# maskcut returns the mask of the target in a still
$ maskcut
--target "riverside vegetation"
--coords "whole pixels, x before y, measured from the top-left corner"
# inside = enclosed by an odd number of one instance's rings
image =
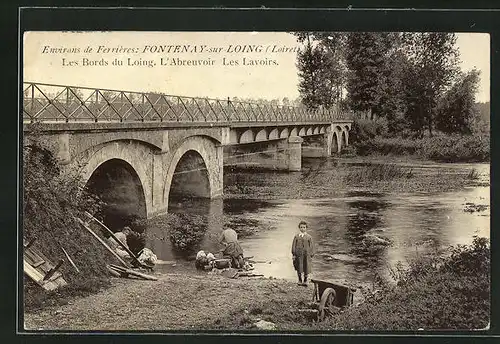
[[[475,102],[479,73],[476,69],[465,73],[458,70],[458,51],[455,45],[456,37],[450,33],[326,33],[298,33],[297,38],[306,45],[298,54],[299,88],[302,103],[310,108],[329,107],[336,103],[341,107],[370,114],[370,119],[356,118],[350,138],[351,146],[344,150],[343,156],[406,156],[415,159],[443,162],[488,162],[490,158],[489,113],[478,109]],[[392,329],[405,330],[455,328],[466,329],[487,327],[489,322],[490,249],[486,238],[476,238],[471,246],[454,247],[448,256],[422,257],[405,268],[399,266],[394,269],[395,284],[378,286],[382,291],[375,295],[368,292],[365,302],[321,323],[315,323],[309,318],[294,311],[301,304],[289,281],[272,281],[273,288],[279,291],[279,302],[272,302],[275,297],[269,283],[254,281],[235,281],[249,294],[231,310],[212,302],[199,322],[190,323],[191,304],[182,309],[178,327],[203,324],[212,329],[249,329],[252,325],[251,317],[256,317],[275,322],[282,330],[309,329],[327,330],[338,329]],[[115,259],[73,220],[84,210],[97,211],[101,202],[85,190],[80,189],[81,182],[74,171],[61,171],[49,151],[34,144],[24,146],[23,153],[23,236],[28,240],[35,238],[45,254],[55,260],[63,258],[62,245],[82,271],[78,274],[66,263],[61,269],[70,285],[48,294],[29,280],[24,279],[24,304],[27,311],[53,304],[66,303],[71,297],[89,295],[112,285],[102,262]],[[468,175],[442,178],[429,177],[418,180],[411,169],[385,164],[381,166],[365,166],[355,171],[341,170],[326,176],[332,183],[311,187],[309,180],[326,177],[312,169],[305,177],[297,174],[276,178],[276,188],[263,189],[251,184],[251,173],[243,180],[230,183],[225,190],[226,195],[240,197],[321,197],[342,189],[335,186],[361,186],[371,183],[381,190],[410,191],[441,191],[464,186],[463,182],[477,179],[477,173],[471,170]],[[201,236],[203,225],[195,226],[192,233],[185,233],[174,226],[164,233],[183,250]],[[175,293],[171,300],[182,299],[184,284],[204,283],[199,277],[186,275],[168,281],[160,294]],[[240,288],[232,288],[229,281],[220,284],[225,299],[240,299]],[[175,306],[151,304],[158,299],[153,298],[144,302],[144,307],[163,307],[149,321],[157,322],[157,314],[167,315]],[[139,301],[130,312],[131,327],[143,320]],[[149,284],[150,291],[140,288],[140,295],[150,297],[159,285]],[[113,313],[130,300],[122,300],[113,305]],[[176,279],[182,280],[177,289],[169,289]],[[205,289],[197,291],[201,293],[212,288],[209,280]],[[217,315],[207,324],[208,313]],[[86,317],[75,310],[77,320]],[[128,286],[123,285],[118,293],[125,292]],[[343,88],[347,89],[347,98],[342,97]],[[270,301],[259,305],[257,299]],[[246,186],[243,191],[232,185]],[[298,189],[281,187],[297,185]],[[280,188],[289,191],[275,192]]]
[[[295,310],[305,307],[310,295],[303,297],[293,291],[294,283],[283,280],[270,280],[254,281],[246,286],[246,292],[250,295],[262,295],[261,302],[255,302],[256,298],[248,297],[228,308],[228,313],[218,311],[216,303],[211,302],[212,311],[220,314],[203,323],[196,322],[197,328],[216,329],[251,329],[256,318],[274,322],[280,330],[402,329],[484,328],[489,322],[489,250],[488,239],[476,238],[472,245],[452,248],[448,256],[438,252],[433,256],[422,256],[405,267],[398,265],[392,269],[394,284],[384,284],[377,279],[375,288],[360,290],[364,295],[364,302],[322,323],[315,323],[314,319]],[[66,215],[79,216],[81,209],[97,209],[100,201],[73,187],[78,183],[71,173],[63,175],[56,167],[55,161],[48,151],[26,147],[25,154],[24,233],[27,238],[37,237],[37,242],[50,257],[63,258],[60,245],[64,247],[73,258],[83,273],[77,274],[68,264],[61,267],[69,285],[56,291],[48,293],[25,279],[25,310],[34,316],[45,309],[52,309],[90,294],[94,294],[116,284],[110,281],[101,262],[112,260],[112,256]],[[172,213],[169,217],[154,220],[166,239],[176,244],[176,250],[192,254],[194,245],[205,232],[206,218],[195,217],[195,226],[190,226],[186,216]],[[394,183],[416,179],[411,169],[390,164],[365,165],[351,171],[345,171],[342,181],[350,185],[361,185],[366,182]],[[239,289],[228,285],[224,288],[226,297],[238,298]],[[187,273],[176,278],[188,283],[200,277]],[[264,302],[267,297],[272,298],[273,291],[279,290],[280,302]],[[478,174],[472,170],[459,180],[476,180]],[[189,315],[175,328],[188,328],[191,321]],[[124,281],[120,287],[123,292],[128,288]],[[122,307],[121,302],[117,298],[115,307]],[[136,222],[137,227],[145,226],[143,222]],[[145,288],[157,289],[158,285],[152,285]],[[209,280],[215,287],[221,283]],[[307,179],[298,184],[309,185]],[[181,292],[173,288],[170,293]],[[260,189],[250,189],[249,194]],[[133,313],[141,313],[138,308]]]

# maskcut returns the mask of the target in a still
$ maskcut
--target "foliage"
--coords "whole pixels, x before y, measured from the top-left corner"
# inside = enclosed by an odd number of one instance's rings
[[[404,139],[399,137],[391,138],[386,138],[378,136],[361,141],[355,141],[356,150],[359,155],[381,154],[384,155],[413,155],[425,159],[442,162],[482,162],[489,161],[490,157],[490,143],[489,136],[483,135],[449,135],[439,134],[432,137],[426,137],[419,139]]]
[[[331,67],[332,62],[326,53],[324,48],[320,45],[313,46],[309,39],[307,45],[298,53],[297,60],[297,64],[299,71],[299,91],[301,94],[303,103],[307,108],[315,109],[321,106],[331,106],[333,102],[333,95],[331,91],[331,87],[327,77],[328,71]]]
[[[452,87],[449,89],[441,100],[437,109],[436,128],[447,133],[459,133],[468,134],[471,132],[472,122],[477,115],[477,108],[475,104],[475,97],[478,87],[480,72],[474,69],[467,73],[462,73]]]
[[[299,90],[305,105],[313,107],[347,104],[351,110],[371,112],[373,118],[383,117],[387,119],[389,133],[399,133],[408,129],[415,132],[417,137],[423,137],[424,129],[428,129],[431,136],[437,125],[440,130],[450,117],[454,123],[454,117],[464,118],[465,114],[470,114],[471,100],[458,94],[474,94],[474,72],[470,72],[466,78],[459,74],[459,52],[456,46],[456,35],[452,33],[434,32],[416,33],[356,32],[349,33],[327,32],[295,32],[299,42],[304,43],[304,49],[298,53],[298,68],[301,81]],[[457,124],[462,132],[476,127],[484,129],[484,121],[479,122],[469,121],[465,126]],[[347,92],[347,98],[343,93],[344,88]]]
[[[409,267],[406,271],[400,270],[399,279],[395,286],[382,291],[358,307],[349,309],[337,316],[319,324],[318,328],[327,329],[356,329],[384,330],[451,329],[477,329],[484,328],[489,324],[490,301],[490,249],[487,239],[475,237],[471,245],[454,247],[450,256],[445,258],[435,257],[421,257],[411,262]]]
[[[188,255],[198,250],[207,230],[207,220],[206,216],[193,214],[175,213],[169,213],[163,216],[160,216],[150,220],[140,220],[136,222],[136,226],[148,227],[148,231],[144,234],[150,239],[169,240],[176,251],[182,255]]]
[[[443,162],[482,162],[489,161],[490,157],[490,140],[489,136],[475,135],[436,135],[435,137],[423,139],[418,154],[421,156],[431,160]]]
[[[459,55],[458,49],[455,45],[456,39],[456,35],[452,33],[436,32],[429,33],[404,33],[402,36],[402,47],[408,60],[407,69],[403,78],[405,96],[407,107],[407,118],[411,124],[413,129],[421,134],[425,126],[429,129],[429,133],[432,134],[433,123],[435,116],[437,104],[444,91],[450,86],[455,76],[458,71]]]
[[[375,121],[367,119],[355,118],[351,130],[349,134],[349,142],[353,144],[360,144],[369,140],[373,139],[377,136],[382,136],[387,134],[388,130],[387,125],[387,121],[383,119],[379,119]]]
[[[348,92],[348,99],[350,106],[353,110],[358,110],[365,111],[370,110],[372,114],[381,115],[383,111],[382,104],[392,97],[386,94],[390,88],[389,79],[391,75],[391,68],[390,61],[392,44],[396,35],[391,33],[359,32],[353,32],[348,35],[347,42],[346,64],[349,70],[346,88]]]
[[[303,104],[310,108],[314,109],[322,106],[328,108],[341,101],[345,78],[346,70],[344,58],[345,52],[345,44],[346,34],[342,33],[310,32],[300,32],[295,34],[299,42],[305,44],[304,49],[298,52],[297,59],[297,67],[299,71],[299,90]]]
[[[25,296],[25,305],[28,309],[34,307],[54,297],[70,293],[84,292],[107,285],[107,271],[104,263],[114,258],[95,239],[76,222],[75,217],[82,217],[83,210],[94,211],[99,207],[99,200],[80,187],[81,183],[78,177],[77,171],[67,168],[63,170],[50,151],[37,141],[36,137],[23,145],[23,238],[27,240],[36,239],[33,245],[54,262],[61,260],[65,261],[60,270],[69,285],[55,293],[48,293],[36,284],[27,282],[24,286]],[[61,248],[66,250],[81,272],[76,272],[68,262]]]

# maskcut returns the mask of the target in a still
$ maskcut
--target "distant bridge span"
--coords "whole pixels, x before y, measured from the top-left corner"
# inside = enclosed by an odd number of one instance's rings
[[[108,171],[123,170],[143,198],[141,205],[143,215],[148,217],[167,212],[169,198],[172,193],[212,198],[221,196],[223,191],[223,166],[261,164],[269,168],[301,171],[301,155],[328,156],[339,151],[349,143],[349,131],[352,125],[351,114],[342,113],[336,109],[319,109],[312,111],[299,107],[268,105],[237,101],[176,96],[154,93],[144,93],[25,82],[23,92],[23,129],[26,141],[32,140],[34,129],[42,135],[36,135],[44,146],[51,150],[63,166],[77,168],[84,181],[93,185],[98,176]]]

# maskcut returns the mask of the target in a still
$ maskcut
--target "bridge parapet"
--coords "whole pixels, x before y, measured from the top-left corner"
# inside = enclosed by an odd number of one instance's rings
[[[303,107],[298,107],[279,105],[270,105],[239,101],[177,96],[158,93],[147,93],[60,85],[23,82],[23,122],[170,122],[331,122],[341,120],[348,120],[352,119],[352,114],[343,112],[336,108],[309,110]]]

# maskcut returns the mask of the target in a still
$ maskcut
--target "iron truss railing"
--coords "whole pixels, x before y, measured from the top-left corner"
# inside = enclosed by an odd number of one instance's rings
[[[271,105],[237,101],[177,96],[155,93],[144,93],[114,90],[23,82],[23,122],[51,122],[55,121],[66,122],[146,122],[154,121],[161,122],[230,122],[234,121],[253,122],[312,122],[350,119],[352,115],[348,113],[342,113],[336,109],[319,109],[312,111],[305,108],[280,105]]]

